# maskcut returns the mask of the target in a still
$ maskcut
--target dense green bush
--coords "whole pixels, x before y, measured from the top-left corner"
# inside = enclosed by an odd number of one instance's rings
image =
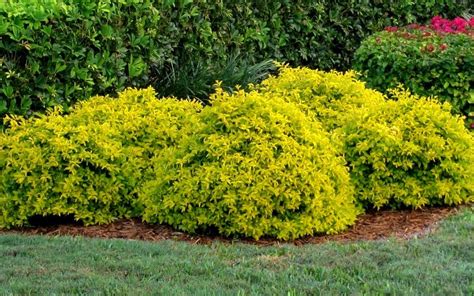
[[[233,54],[239,54],[251,64],[271,58],[297,65],[306,65],[323,69],[346,68],[350,65],[352,55],[362,39],[372,32],[377,31],[388,25],[400,25],[427,19],[427,15],[442,13],[448,16],[458,15],[465,7],[454,0],[407,1],[332,1],[326,0],[268,1],[140,0],[127,1],[117,0],[32,0],[9,0],[0,2],[0,117],[7,113],[26,114],[55,105],[69,106],[73,102],[95,95],[114,93],[128,86],[145,86],[161,82],[169,73],[169,69],[183,66],[178,59],[183,56],[217,70]]]
[[[436,101],[413,96],[403,91],[394,91],[393,96],[395,100],[390,100],[355,117],[343,127],[345,158],[351,168],[351,179],[355,186],[357,199],[369,207],[379,208],[388,205],[392,207],[408,206],[417,208],[429,205],[454,205],[474,201],[474,138],[464,126],[461,118],[451,115],[449,104],[442,105]]]
[[[64,115],[58,110],[37,118],[27,120],[20,118],[11,118],[8,122],[11,127],[0,135],[0,228],[28,224],[28,219],[36,215],[70,215],[86,224],[111,222],[115,218],[141,215],[141,207],[136,201],[137,192],[146,178],[150,159],[164,148],[174,145],[191,131],[194,125],[194,116],[201,108],[200,104],[172,99],[157,100],[152,89],[145,90],[128,90],[120,94],[118,99],[107,97],[96,97],[75,106],[70,114]]]
[[[147,85],[155,65],[163,64],[167,58],[171,56],[172,47],[177,46],[179,31],[171,26],[160,28],[159,23],[162,16],[143,1],[98,1],[24,0],[22,1],[9,1],[0,7],[0,49],[1,55],[0,70],[0,113],[13,113],[26,114],[30,111],[41,110],[59,104],[66,107],[78,99],[86,99],[93,95],[113,93],[127,86]]]
[[[282,239],[290,239],[316,233],[334,233],[343,230],[354,222],[359,211],[355,206],[348,171],[338,150],[333,147],[326,133],[319,123],[312,120],[298,109],[296,105],[287,103],[277,96],[265,96],[255,92],[247,93],[240,91],[232,96],[220,90],[213,96],[213,105],[203,109],[199,116],[202,122],[193,135],[173,149],[168,150],[155,160],[154,167],[156,178],[145,185],[141,198],[144,205],[144,221],[168,223],[182,230],[192,232],[205,229],[217,229],[221,234],[250,236],[256,238],[263,236],[272,236]]]
[[[454,112],[468,115],[470,104],[474,104],[474,34],[474,26],[471,34],[459,32],[453,33],[440,31],[427,27],[414,25],[408,28],[389,28],[385,31],[374,34],[364,41],[361,46],[356,52],[354,62],[354,68],[362,73],[362,78],[367,82],[368,86],[384,91],[402,84],[417,94],[425,96],[436,96],[442,101],[446,101],[452,104]]]

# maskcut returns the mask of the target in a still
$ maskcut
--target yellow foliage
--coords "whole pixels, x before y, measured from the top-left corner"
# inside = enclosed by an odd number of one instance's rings
[[[356,197],[367,206],[378,208],[388,205],[393,207],[406,206],[417,208],[429,205],[455,205],[474,201],[474,137],[465,127],[462,119],[451,114],[451,105],[441,104],[434,100],[412,95],[401,89],[392,90],[391,97],[395,100],[389,100],[375,108],[367,110],[359,117],[351,119],[343,128],[345,157],[351,168],[351,179],[356,187]]]
[[[214,228],[224,235],[239,235],[255,237],[272,236],[285,240],[318,233],[334,233],[344,230],[355,221],[362,207],[407,206],[418,208],[426,205],[457,204],[474,201],[474,138],[464,127],[462,119],[451,115],[449,105],[413,95],[401,89],[393,90],[389,101],[381,93],[366,88],[363,83],[357,81],[353,72],[339,73],[281,66],[279,76],[269,78],[249,91],[238,90],[231,95],[218,88],[211,98],[212,106],[203,108],[197,102],[181,101],[172,98],[157,100],[153,89],[127,89],[116,98],[94,97],[77,105],[67,115],[57,108],[32,120],[13,116],[5,119],[9,128],[0,135],[0,227],[6,228],[26,224],[29,218],[36,215],[71,215],[86,224],[107,223],[116,218],[138,216],[149,222],[167,223],[189,232]]]
[[[327,133],[320,124],[301,112],[295,104],[286,102],[279,96],[240,91],[232,95],[226,94],[220,88],[212,98],[213,106],[205,108],[199,115],[202,124],[196,127],[195,134],[179,144],[178,148],[166,150],[154,163],[154,172],[156,177],[145,185],[141,196],[144,206],[144,220],[150,222],[167,223],[186,231],[193,232],[200,229],[216,228],[221,234],[250,236],[256,238],[266,235],[286,240],[316,233],[333,233],[342,231],[354,222],[360,211],[354,204],[352,187],[350,183],[348,171],[340,154],[331,144]]]
[[[277,95],[283,97],[286,101],[296,103],[306,112],[314,112],[311,116],[315,116],[323,125],[327,129],[331,131],[339,127],[343,126],[346,121],[364,110],[372,108],[384,103],[385,100],[384,95],[377,91],[366,88],[364,83],[356,79],[356,73],[352,71],[341,73],[336,71],[326,72],[303,67],[299,68],[292,68],[285,65],[280,65],[278,76],[272,76],[265,80],[259,85],[254,85],[252,89],[266,95]]]
[[[146,177],[150,160],[165,147],[173,146],[192,129],[194,115],[202,108],[198,103],[168,99],[159,100],[155,98],[154,90],[150,88],[142,90],[130,89],[120,94],[118,98],[104,97],[94,97],[75,106],[70,114],[62,115],[60,109],[55,109],[46,115],[28,120],[18,117],[12,117],[7,120],[10,128],[0,135],[0,227],[8,227],[26,224],[29,218],[35,215],[71,215],[87,224],[109,222],[116,218],[140,215],[141,207],[136,200],[137,191]]]
[[[300,108],[320,121],[332,135],[334,145],[339,145],[342,141],[345,158],[350,168],[352,182],[356,189],[356,198],[367,207],[379,208],[388,205],[395,207],[406,206],[418,208],[427,205],[470,203],[474,198],[474,143],[472,135],[465,129],[460,118],[452,115],[448,104],[442,105],[436,101],[414,95],[400,88],[392,90],[389,99],[380,92],[366,88],[364,84],[355,78],[355,73],[326,72],[304,68],[292,68],[282,65],[278,76],[269,78],[260,85],[253,86],[253,90],[266,95],[280,95],[287,101],[299,104]]]

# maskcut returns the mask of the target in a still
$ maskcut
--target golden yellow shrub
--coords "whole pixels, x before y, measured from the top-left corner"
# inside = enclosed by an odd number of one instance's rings
[[[140,215],[141,207],[136,200],[137,191],[147,176],[147,170],[150,160],[164,148],[173,145],[193,129],[195,114],[202,108],[198,103],[168,99],[159,100],[155,98],[154,90],[150,88],[142,90],[130,89],[121,93],[118,98],[104,97],[95,97],[76,105],[70,113],[63,115],[58,108],[46,115],[28,120],[18,117],[11,117],[8,121],[10,128],[0,135],[0,227],[18,226],[27,223],[29,218],[36,215],[71,215],[86,224],[109,222],[113,219]]]
[[[279,96],[263,95],[256,92],[246,93],[242,91],[229,95],[219,90],[212,98],[213,106],[204,108],[199,115],[201,123],[195,130],[195,134],[189,137],[178,146],[163,153],[154,163],[155,178],[146,184],[141,196],[144,206],[144,220],[150,222],[168,223],[182,230],[193,232],[198,230],[215,228],[223,235],[240,235],[254,237],[271,236],[286,240],[316,233],[333,233],[342,231],[354,222],[359,211],[355,205],[347,168],[338,150],[332,146],[327,133],[320,124],[301,112],[295,104],[286,102]]]

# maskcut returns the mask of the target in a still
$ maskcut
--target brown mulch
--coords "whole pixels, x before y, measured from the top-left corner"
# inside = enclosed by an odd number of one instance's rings
[[[393,237],[404,239],[423,236],[436,228],[440,220],[457,212],[461,208],[433,208],[418,210],[403,210],[399,211],[385,210],[361,215],[355,225],[343,233],[335,235],[326,235],[306,237],[289,242],[296,245],[315,244],[331,241],[343,241],[378,240]],[[212,235],[190,235],[175,230],[168,226],[147,224],[135,219],[136,220],[121,220],[107,225],[93,226],[84,226],[74,223],[60,225],[29,227],[7,230],[0,230],[0,234],[5,233],[40,234],[54,236],[63,235],[108,238],[114,238],[153,241],[170,240],[186,241],[195,244],[210,244],[215,241],[230,243],[238,242],[261,245],[276,245],[284,242],[275,239],[263,238],[257,241],[250,239],[233,239]]]

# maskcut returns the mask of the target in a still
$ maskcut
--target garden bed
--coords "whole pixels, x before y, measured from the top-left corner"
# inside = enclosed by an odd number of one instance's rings
[[[66,235],[105,238],[113,238],[152,241],[172,240],[185,241],[195,244],[210,244],[216,241],[227,243],[238,242],[261,245],[276,245],[283,242],[275,239],[263,238],[257,241],[252,239],[233,239],[211,234],[190,235],[175,230],[169,226],[161,225],[152,225],[144,223],[139,220],[128,220],[124,219],[107,225],[91,226],[84,226],[78,223],[40,219],[35,221],[36,226],[19,228],[8,230],[0,230],[0,234],[20,233],[30,235],[38,235],[61,236]],[[458,212],[462,208],[467,206],[461,206],[456,208],[440,207],[415,210],[386,210],[370,212],[360,216],[355,225],[346,231],[336,235],[326,235],[306,237],[291,241],[294,245],[317,244],[332,241],[348,242],[352,241],[385,239],[391,237],[406,239],[423,236],[436,229],[439,221]]]

